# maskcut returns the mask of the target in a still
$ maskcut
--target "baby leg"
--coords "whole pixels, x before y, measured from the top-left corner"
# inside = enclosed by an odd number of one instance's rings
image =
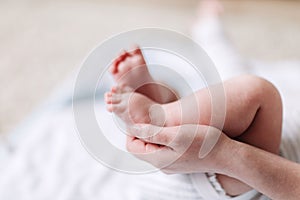
[[[251,111],[256,110],[256,112],[252,120],[246,129],[242,134],[239,134],[230,127],[226,128],[228,129],[227,134],[242,142],[255,146],[273,153],[278,154],[281,140],[282,118],[282,104],[280,96],[277,90],[273,85],[266,81],[255,77],[249,77],[251,80],[240,80],[245,84],[245,91],[244,95],[247,95],[245,103],[249,105],[248,109],[241,110],[240,117],[253,115]],[[225,175],[216,175],[219,181],[227,193],[233,195],[237,195],[248,191],[250,187],[239,181]],[[246,126],[248,121],[240,120],[228,112],[225,123],[229,120],[236,124],[241,123],[245,123]],[[235,100],[233,95],[233,99],[231,99],[232,103],[228,102],[227,106],[234,108],[234,104]],[[239,82],[235,87],[241,87],[243,86],[238,86]],[[239,98],[236,100],[243,100],[243,98]],[[233,84],[232,89],[234,90],[235,86]],[[233,132],[229,133],[231,128]],[[231,112],[234,114],[237,112]]]
[[[144,95],[158,103],[166,103],[171,102],[177,99],[175,93],[167,87],[155,81],[149,72],[145,61],[141,51],[139,47],[136,47],[132,50],[128,51],[128,52],[124,50],[114,61],[110,67],[110,71],[118,85],[125,85],[130,87],[134,89],[135,91]]]
[[[212,115],[211,111],[212,107],[211,98],[209,91],[210,88],[206,88],[198,91],[192,95],[181,99],[181,100],[166,104],[162,106],[165,112],[166,122],[166,126],[174,126],[184,124],[199,124],[215,126],[231,137],[263,149],[273,153],[278,153],[279,145],[281,136],[282,108],[280,95],[274,86],[266,80],[253,76],[245,75],[234,78],[224,82],[223,85],[226,97],[226,113],[224,125],[223,127],[217,127],[220,125],[210,123]],[[181,116],[183,112],[188,113],[188,115],[185,114],[181,120]],[[198,105],[199,111],[196,109]]]

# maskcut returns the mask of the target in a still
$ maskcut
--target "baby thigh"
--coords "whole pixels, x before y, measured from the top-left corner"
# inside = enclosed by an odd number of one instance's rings
[[[224,82],[224,86],[226,97],[226,113],[225,122],[223,130],[227,135],[238,140],[274,153],[278,153],[281,138],[282,116],[282,104],[280,95],[277,89],[269,82],[261,78],[254,76],[244,75]]]

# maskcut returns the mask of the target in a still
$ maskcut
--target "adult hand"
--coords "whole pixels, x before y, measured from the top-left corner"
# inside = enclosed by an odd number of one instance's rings
[[[186,125],[175,127],[158,127],[150,125],[141,125],[127,129],[132,136],[128,136],[127,145],[127,149],[139,158],[152,164],[156,167],[167,173],[214,172],[228,175],[238,179],[273,199],[299,199],[300,193],[300,165],[296,163],[289,161],[276,155],[257,148],[231,139],[217,129],[208,126],[194,125]],[[199,159],[199,152],[202,147],[207,146],[212,147],[210,151]]]
[[[159,127],[147,124],[139,124],[128,128],[128,134],[131,135],[127,137],[127,147],[128,151],[143,160],[153,165],[157,168],[166,173],[184,173],[209,172],[224,173],[224,171],[227,167],[228,163],[228,156],[231,156],[233,152],[230,146],[233,141],[219,130],[213,127],[200,125],[185,125],[173,127]]]

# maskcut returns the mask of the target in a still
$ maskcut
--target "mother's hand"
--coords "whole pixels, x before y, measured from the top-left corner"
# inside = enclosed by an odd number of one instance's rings
[[[131,135],[127,137],[127,150],[139,158],[153,165],[166,173],[181,173],[204,172],[209,172],[224,173],[224,171],[228,165],[228,156],[232,156],[232,148],[231,150],[232,140],[219,130],[213,127],[198,125],[185,125],[173,127],[159,127],[147,124],[139,124],[128,128],[128,134]]]
[[[186,125],[175,127],[165,127],[161,128],[150,125],[140,125],[139,127],[129,128],[129,133],[133,136],[128,136],[127,146],[128,150],[141,159],[150,163],[168,173],[212,172],[225,174],[238,179],[273,199],[299,199],[300,193],[300,165],[296,163],[289,161],[274,154],[270,153],[249,145],[232,140],[215,128],[207,126],[191,125]],[[204,153],[202,152],[199,159],[199,153],[200,149],[204,149]]]

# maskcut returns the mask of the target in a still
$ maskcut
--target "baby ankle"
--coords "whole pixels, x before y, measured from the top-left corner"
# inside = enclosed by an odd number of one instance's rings
[[[166,115],[165,110],[164,110],[162,105],[158,104],[153,104],[149,109],[149,117],[151,122],[150,123],[154,125],[160,126],[162,127],[166,125]]]

